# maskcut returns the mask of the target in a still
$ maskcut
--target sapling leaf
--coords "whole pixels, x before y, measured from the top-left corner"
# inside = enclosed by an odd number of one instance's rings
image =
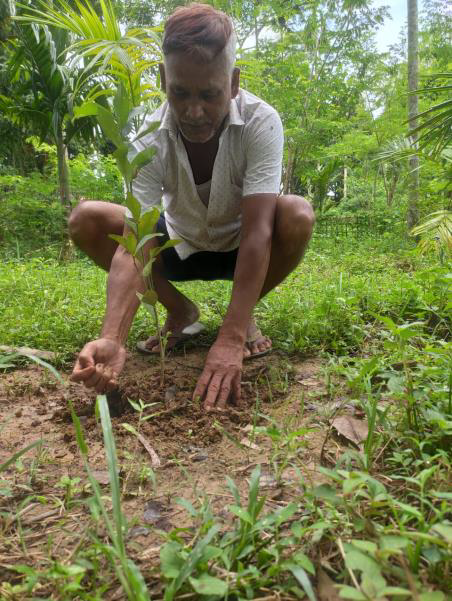
[[[126,205],[132,214],[134,220],[137,222],[139,221],[141,214],[141,206],[139,202],[135,197],[134,195],[129,192],[127,195],[126,200]]]
[[[152,266],[156,259],[152,257],[151,257],[144,267],[143,266],[142,275],[145,279],[146,278],[150,275],[152,270]]]
[[[123,236],[114,234],[109,234],[109,237],[115,241],[120,245],[126,249],[127,249],[127,238]]]
[[[154,234],[148,234],[142,237],[138,243],[136,248],[136,252],[137,252],[150,240],[161,235],[162,234],[156,233],[152,233]]]
[[[151,133],[159,127],[160,123],[159,121],[154,121],[156,122],[152,122],[150,126],[149,126],[145,129],[139,132],[137,136],[134,138],[133,142],[135,142],[145,136]]]
[[[155,290],[149,289],[142,295],[141,302],[144,303],[154,306],[157,302],[158,300],[158,296]]]
[[[153,207],[141,214],[138,226],[138,232],[140,239],[144,236],[153,232],[160,215],[160,211],[157,207]]]
[[[131,162],[131,167],[132,179],[136,176],[139,170],[144,166],[151,161],[156,152],[154,147],[148,147],[141,151],[137,154],[135,156]]]
[[[134,220],[127,217],[125,217],[125,223],[137,236],[137,225]]]
[[[130,163],[128,159],[128,145],[122,142],[116,149],[113,153],[112,153],[116,160],[118,168],[127,184],[131,181],[132,177],[132,172]]]
[[[158,255],[163,251],[168,248],[177,246],[181,241],[182,240],[176,239],[171,239],[173,240],[168,240],[163,244],[153,249],[152,248],[153,256],[157,256]]]

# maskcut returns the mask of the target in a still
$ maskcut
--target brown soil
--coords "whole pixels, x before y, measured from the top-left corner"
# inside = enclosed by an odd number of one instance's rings
[[[300,478],[307,484],[320,479],[316,471],[328,426],[328,418],[336,405],[325,388],[321,362],[315,359],[290,361],[275,353],[245,364],[242,385],[243,407],[209,414],[191,400],[192,391],[202,368],[205,353],[192,351],[168,358],[164,390],[160,386],[157,359],[132,355],[128,358],[118,393],[110,395],[109,402],[119,459],[124,511],[134,527],[129,534],[129,550],[136,560],[145,562],[158,558],[162,536],[155,531],[191,525],[191,517],[175,500],[180,496],[193,502],[201,497],[209,500],[215,513],[226,516],[225,507],[234,501],[224,479],[230,475],[245,497],[251,471],[257,464],[261,465],[268,508],[277,508],[300,493]],[[95,395],[65,378],[65,386],[59,384],[48,371],[34,366],[3,374],[0,378],[0,463],[33,441],[43,439],[42,448],[35,448],[0,475],[0,489],[9,489],[9,495],[0,497],[0,581],[18,578],[8,569],[15,563],[46,563],[52,558],[67,562],[80,548],[90,520],[88,508],[80,500],[89,496],[89,489],[68,408],[69,398],[80,417],[89,450],[89,462],[107,496],[108,480],[101,428],[95,417]],[[160,467],[154,467],[157,483],[156,492],[148,475],[152,460],[142,443],[124,427],[124,423],[132,425],[159,456]],[[272,420],[282,434],[279,441],[254,433],[254,427],[269,425]],[[150,405],[140,414],[131,407],[127,398]],[[287,443],[287,433],[301,429],[295,446]],[[69,497],[61,478],[67,476],[73,480],[73,488]],[[340,446],[331,441],[327,452],[336,456]]]

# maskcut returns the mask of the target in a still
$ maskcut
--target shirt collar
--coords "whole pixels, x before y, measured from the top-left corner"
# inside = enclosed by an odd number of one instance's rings
[[[159,128],[161,130],[166,129],[172,138],[176,139],[178,135],[178,129],[167,101],[166,101],[162,108],[162,116]],[[229,114],[226,119],[224,130],[226,129],[231,125],[244,125],[244,122],[242,118],[235,98],[231,99]]]

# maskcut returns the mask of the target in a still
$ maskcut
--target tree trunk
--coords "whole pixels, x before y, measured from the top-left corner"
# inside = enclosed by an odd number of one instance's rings
[[[348,175],[347,168],[345,165],[343,168],[343,201],[346,201],[347,199],[347,177]]]
[[[417,0],[407,0],[408,20],[408,92],[412,92],[418,88],[419,71],[418,58],[418,13]],[[419,158],[417,154],[414,154],[409,161],[410,168],[409,181],[407,219],[407,225],[410,230],[418,223],[419,219]],[[417,125],[417,119],[414,118],[418,113],[418,95],[410,93],[408,97],[408,116],[410,129],[414,129]],[[410,135],[411,143],[416,150],[418,135],[417,134]]]
[[[284,178],[283,185],[283,194],[287,194],[291,193],[291,186],[293,175],[294,167],[296,156],[296,148],[295,150],[288,144],[288,152],[287,165]]]
[[[58,171],[59,189],[60,201],[68,217],[72,207],[71,202],[70,183],[67,159],[67,148],[63,140],[63,136],[62,132],[59,132],[56,139],[57,155]]]

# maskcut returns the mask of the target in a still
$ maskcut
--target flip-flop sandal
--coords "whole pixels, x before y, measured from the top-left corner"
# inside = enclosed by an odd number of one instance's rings
[[[205,326],[197,321],[192,324],[184,328],[180,333],[169,336],[168,341],[174,341],[174,343],[169,350],[171,350],[196,337],[200,334],[205,330]],[[139,341],[136,346],[137,350],[142,353],[152,355],[158,355],[161,353],[157,350],[158,351],[149,350],[146,346],[146,341]]]
[[[264,350],[256,353],[253,353],[243,358],[243,361],[249,361],[257,358],[262,357],[268,354],[272,351],[272,347],[269,348]],[[263,337],[262,333],[258,328],[256,332],[255,332],[254,336],[247,338],[246,343],[247,344],[253,343],[254,342],[260,338]]]

